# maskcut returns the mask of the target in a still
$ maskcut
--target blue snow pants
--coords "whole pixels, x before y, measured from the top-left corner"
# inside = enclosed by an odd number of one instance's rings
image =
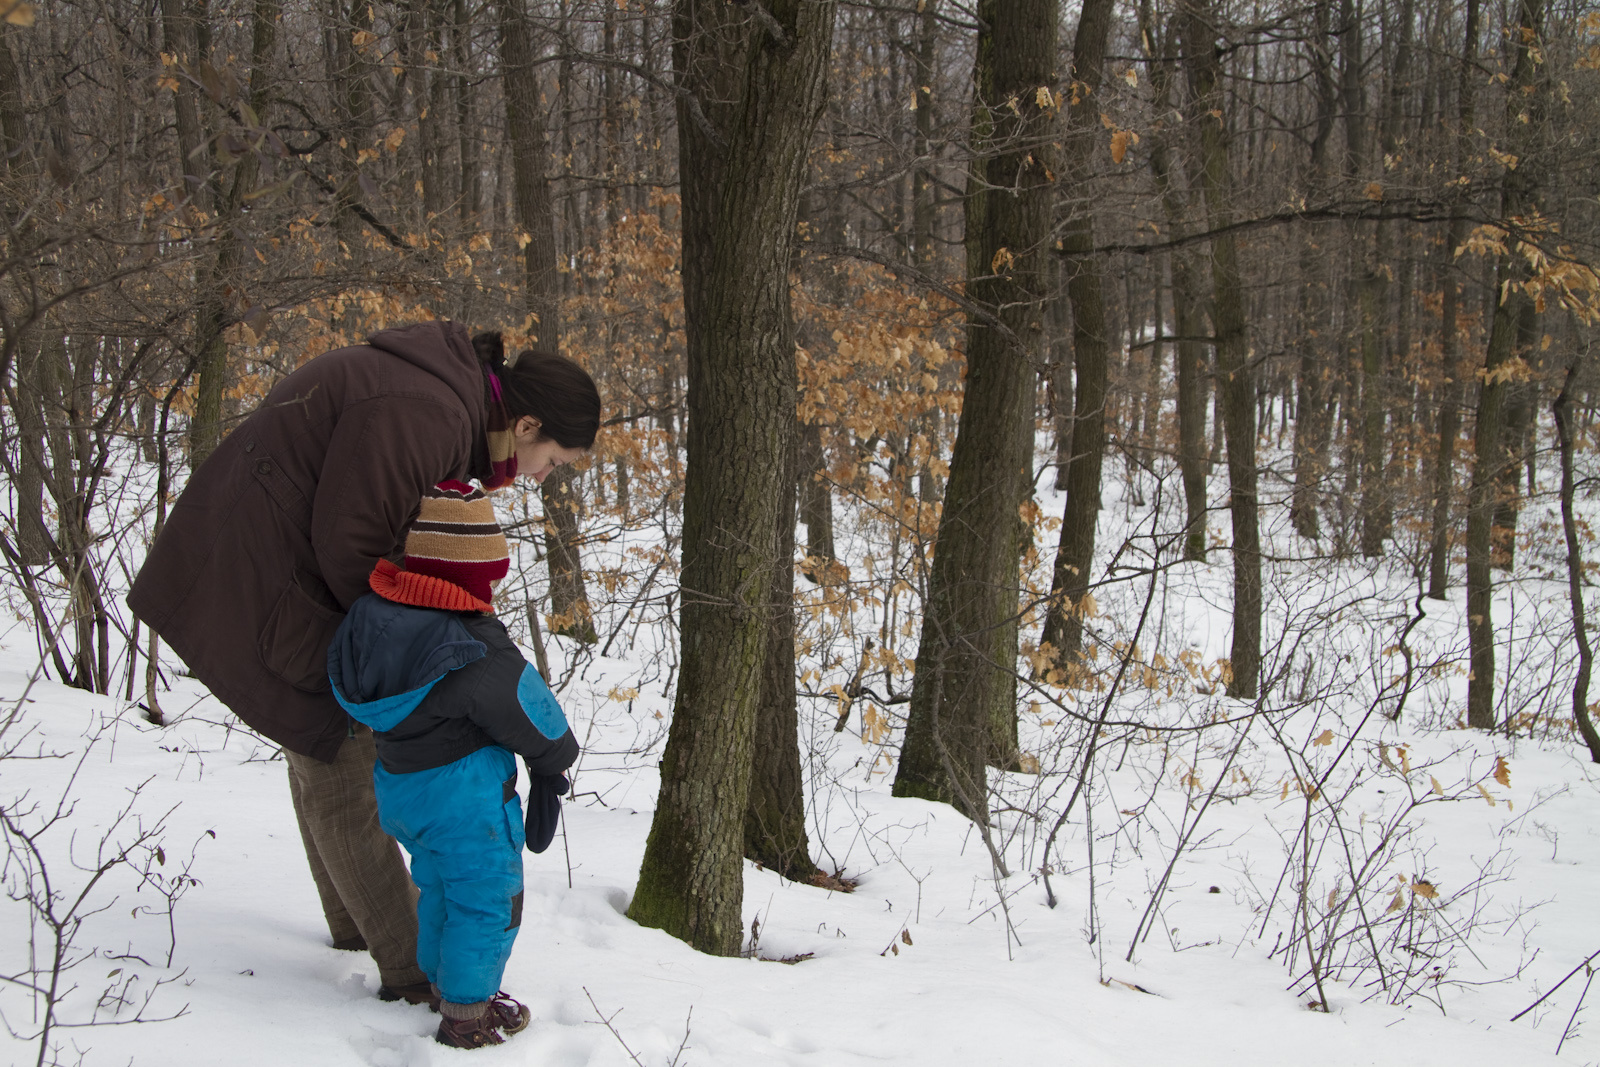
[[[390,774],[379,763],[375,769],[375,789],[381,824],[411,855],[411,877],[419,889],[417,963],[448,1002],[468,1004],[486,1000],[497,992],[520,924],[523,899],[524,820],[516,788],[516,762],[511,752],[499,746],[488,746],[445,766],[407,774]]]

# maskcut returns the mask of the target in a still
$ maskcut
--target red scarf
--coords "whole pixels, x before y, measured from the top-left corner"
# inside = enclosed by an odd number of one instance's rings
[[[492,474],[480,480],[484,491],[492,492],[510,485],[517,475],[516,445],[511,416],[504,400],[500,380],[492,370],[484,366],[489,395],[486,440]]]

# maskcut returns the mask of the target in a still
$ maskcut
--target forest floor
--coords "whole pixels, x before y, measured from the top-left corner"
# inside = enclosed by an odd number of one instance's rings
[[[610,591],[600,628],[610,654],[549,638],[553,678],[585,752],[557,842],[527,862],[524,922],[503,986],[532,1009],[532,1028],[473,1062],[556,1065],[939,1064],[1186,1065],[1556,1063],[1600,1062],[1600,998],[1583,970],[1518,1022],[1510,1021],[1600,948],[1600,774],[1557,720],[1570,673],[1548,508],[1524,519],[1528,547],[1505,591],[1504,711],[1531,724],[1517,739],[1455,728],[1464,689],[1460,589],[1407,630],[1418,604],[1402,555],[1380,567],[1281,552],[1268,571],[1268,697],[1255,706],[1221,696],[1216,658],[1227,650],[1228,559],[1142,570],[1098,596],[1104,672],[1098,690],[1024,689],[1022,747],[1039,761],[1038,773],[996,774],[993,850],[950,807],[891,797],[896,705],[861,702],[842,733],[828,685],[849,680],[860,635],[902,628],[908,657],[916,640],[889,596],[835,613],[818,607],[802,632],[802,736],[814,857],[859,885],[849,894],[799,885],[746,866],[747,959],[710,958],[624,917],[649,827],[673,685],[670,625],[626,626],[643,569]],[[35,679],[37,638],[25,624],[0,632],[0,711],[17,713],[4,736],[0,805],[40,845],[34,867],[14,836],[3,877],[13,897],[44,862],[63,916],[86,885],[58,990],[60,1021],[45,1062],[396,1067],[457,1061],[430,1040],[437,1019],[421,1007],[379,1003],[371,959],[329,948],[274,747],[252,736],[194,681],[178,676],[161,700],[172,725],[153,728],[126,702]],[[36,1063],[42,993],[0,981],[0,1063]],[[0,957],[7,975],[49,967],[51,936],[15,898],[0,905]],[[1103,555],[1134,559],[1150,509],[1108,491]],[[645,559],[662,537],[641,526],[607,546],[612,559]],[[1117,645],[1126,650],[1147,598],[1153,606],[1123,685],[1110,692]],[[1088,788],[1063,820],[1091,736],[1098,737]],[[858,574],[876,549],[869,531],[847,542]],[[145,831],[152,832],[92,884],[93,872]]]

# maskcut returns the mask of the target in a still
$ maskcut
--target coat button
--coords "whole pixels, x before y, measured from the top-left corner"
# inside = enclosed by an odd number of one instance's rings
[[[271,473],[272,469],[272,463],[268,460],[263,460],[258,463],[256,468],[258,473],[265,475]]]

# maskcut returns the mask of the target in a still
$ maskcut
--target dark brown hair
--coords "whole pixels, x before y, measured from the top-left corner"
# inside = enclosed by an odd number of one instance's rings
[[[505,404],[513,422],[527,415],[540,421],[540,438],[555,440],[562,448],[590,449],[598,433],[601,404],[599,392],[591,376],[575,361],[554,353],[536,349],[524,350],[509,367],[505,364],[503,336],[496,330],[474,335],[472,342],[480,360],[500,379]]]

